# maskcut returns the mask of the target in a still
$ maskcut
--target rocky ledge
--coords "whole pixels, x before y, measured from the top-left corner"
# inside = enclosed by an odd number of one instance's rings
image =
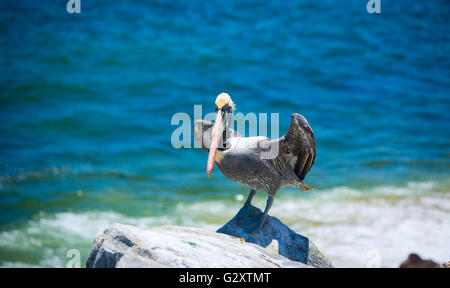
[[[274,217],[269,217],[261,230],[257,233],[246,234],[239,226],[239,220],[257,215],[261,211],[253,207],[248,207],[240,211],[230,222],[218,230],[219,233],[197,228],[170,226],[157,227],[146,230],[134,226],[118,224],[113,224],[95,239],[93,247],[86,263],[87,268],[161,267],[197,268],[208,267],[217,267],[221,268],[232,267],[265,267],[269,268],[296,267],[304,268],[321,267],[333,267],[331,261],[326,258],[309,239],[294,232]]]

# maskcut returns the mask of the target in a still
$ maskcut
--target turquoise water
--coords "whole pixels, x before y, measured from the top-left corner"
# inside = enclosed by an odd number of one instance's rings
[[[237,212],[249,190],[228,180],[216,168],[209,180],[205,172],[207,154],[197,149],[176,149],[171,146],[172,116],[179,111],[193,116],[193,105],[203,105],[203,114],[214,112],[213,101],[222,90],[230,94],[242,113],[279,113],[281,135],[286,132],[292,111],[305,115],[313,128],[317,143],[316,161],[305,181],[314,188],[308,195],[288,188],[279,192],[270,213],[308,236],[340,266],[365,266],[366,250],[380,249],[383,265],[396,266],[413,250],[442,261],[450,258],[448,246],[450,210],[450,125],[450,58],[449,5],[447,1],[419,2],[382,0],[382,15],[367,14],[365,1],[247,1],[190,1],[183,3],[164,1],[82,1],[82,14],[70,16],[65,9],[66,1],[21,1],[0,2],[0,223],[0,266],[66,266],[68,249],[78,249],[85,262],[94,236],[115,221],[146,227],[167,224],[217,229]],[[265,195],[257,195],[256,203],[263,208]]]

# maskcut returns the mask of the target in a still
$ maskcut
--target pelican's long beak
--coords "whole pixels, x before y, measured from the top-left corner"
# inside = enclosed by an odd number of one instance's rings
[[[218,109],[216,118],[212,131],[212,136],[207,165],[207,171],[208,179],[214,167],[214,163],[216,154],[222,133],[224,124],[224,120],[222,114],[222,110]]]

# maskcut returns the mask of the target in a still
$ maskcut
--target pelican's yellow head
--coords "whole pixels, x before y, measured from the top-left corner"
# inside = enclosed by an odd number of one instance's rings
[[[231,112],[231,111],[233,108],[234,104],[229,95],[230,94],[224,93],[220,93],[216,98],[215,102],[216,110],[221,110],[227,112]],[[229,108],[230,106],[230,111],[226,111],[228,106]]]
[[[231,117],[234,106],[234,104],[229,94],[225,93],[221,93],[216,97],[215,104],[216,114],[216,120],[212,129],[212,136],[207,165],[207,173],[208,177],[209,177],[213,169],[217,151],[220,140],[223,134],[224,126],[226,122],[226,129],[228,129],[231,123]],[[219,152],[217,160],[218,164],[223,158],[223,154]]]

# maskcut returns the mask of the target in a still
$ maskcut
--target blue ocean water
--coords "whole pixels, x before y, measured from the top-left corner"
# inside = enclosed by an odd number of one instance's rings
[[[436,201],[423,209],[449,216],[450,111],[450,6],[448,1],[382,1],[382,14],[368,14],[365,1],[199,1],[81,1],[81,14],[67,14],[65,1],[7,1],[0,2],[0,236],[0,266],[64,266],[66,252],[70,247],[80,249],[85,261],[94,234],[114,221],[150,226],[164,224],[219,227],[240,208],[239,195],[246,195],[248,189],[228,180],[216,168],[210,180],[205,173],[207,154],[198,149],[174,149],[170,140],[176,126],[171,125],[171,117],[179,111],[193,115],[193,105],[203,105],[203,113],[213,112],[215,96],[224,91],[229,93],[242,113],[280,113],[280,136],[286,132],[292,112],[303,113],[314,130],[317,144],[316,161],[305,181],[315,189],[308,196],[291,189],[281,190],[279,203],[298,202],[290,218],[274,208],[276,216],[307,231],[326,247],[327,232],[315,234],[319,219],[307,221],[296,210],[315,214],[324,201],[344,202],[334,210],[350,211],[348,215],[363,204],[372,193],[380,197],[404,212],[413,194],[422,201],[420,207],[428,203],[414,193],[424,193]],[[449,233],[423,214],[405,230],[414,232],[427,223],[444,234],[433,235],[442,240]],[[406,202],[395,202],[388,191],[398,191]],[[322,212],[323,231],[329,231],[324,220],[332,211]],[[347,258],[343,256],[342,265],[349,265]],[[336,201],[336,194],[348,195]]]

